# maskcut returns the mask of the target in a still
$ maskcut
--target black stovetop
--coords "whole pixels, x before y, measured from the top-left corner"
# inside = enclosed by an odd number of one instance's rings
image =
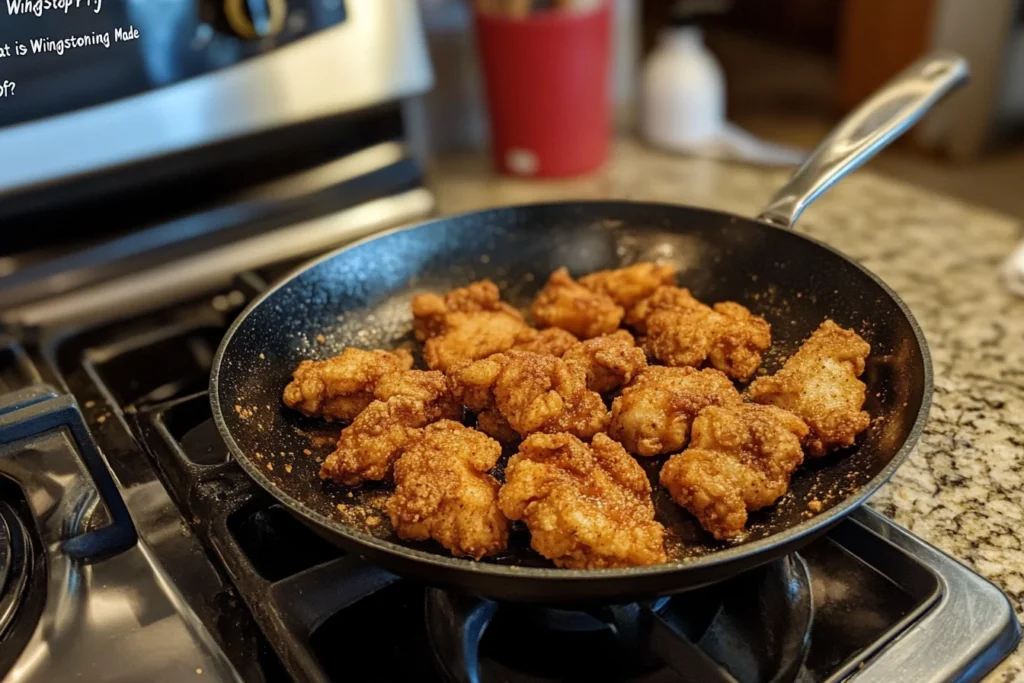
[[[996,589],[930,548],[872,513],[862,512],[796,555],[723,584],[642,605],[565,608],[498,605],[404,581],[348,556],[307,529],[257,487],[229,457],[213,423],[206,390],[212,358],[223,333],[245,305],[294,264],[240,275],[231,288],[148,315],[76,329],[50,330],[0,351],[0,383],[12,387],[41,378],[75,395],[123,493],[143,539],[151,545],[191,607],[219,642],[244,680],[475,681],[637,680],[660,681],[703,680],[839,680],[853,673],[882,675],[904,641],[918,642],[925,624],[948,612],[958,590],[989,606],[991,624],[976,626],[970,648],[960,643],[932,656],[936,666],[920,680],[974,679],[988,669],[1017,641],[1016,621],[1006,617]],[[151,503],[154,488],[168,492],[174,506]]]

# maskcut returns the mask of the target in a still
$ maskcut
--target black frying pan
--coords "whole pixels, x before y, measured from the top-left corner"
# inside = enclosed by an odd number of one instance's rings
[[[966,65],[957,57],[940,57],[915,65],[845,121],[815,153],[758,220],[689,207],[625,202],[582,202],[502,208],[438,220],[381,235],[320,258],[260,297],[236,320],[218,351],[211,376],[211,401],[216,422],[235,459],[250,476],[296,516],[330,541],[391,571],[498,599],[558,601],[591,600],[608,602],[680,591],[713,582],[794,551],[830,528],[877,491],[907,456],[925,424],[932,389],[931,366],[924,338],[906,305],[876,276],[827,246],[786,229],[811,199],[913,123],[936,99],[966,79]],[[853,449],[805,464],[793,477],[790,494],[770,508],[752,514],[747,536],[732,543],[716,542],[660,489],[654,494],[659,518],[675,537],[667,564],[620,570],[560,570],[530,550],[526,531],[514,531],[507,554],[480,562],[454,558],[437,545],[403,543],[394,536],[382,511],[387,486],[373,485],[354,490],[318,480],[319,462],[333,447],[339,429],[301,416],[283,406],[280,394],[302,359],[328,357],[348,346],[387,348],[412,344],[410,298],[419,291],[447,291],[484,277],[494,280],[511,303],[525,307],[551,271],[565,264],[575,276],[653,258],[670,262],[679,269],[679,283],[705,302],[735,300],[767,318],[772,327],[773,347],[764,364],[773,372],[826,317],[860,332],[873,346],[864,377],[869,389],[866,408],[875,419]],[[653,478],[664,458],[643,459]],[[821,512],[812,516],[807,504],[819,500]]]

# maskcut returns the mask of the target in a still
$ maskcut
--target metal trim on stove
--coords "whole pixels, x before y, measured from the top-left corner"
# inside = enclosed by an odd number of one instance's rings
[[[887,578],[913,597],[916,606],[879,636],[871,646],[860,651],[859,656],[847,662],[835,672],[829,680],[835,682],[841,681],[864,667],[864,663],[899,637],[903,632],[931,610],[944,594],[944,584],[938,572],[917,560],[903,548],[889,542],[861,523],[851,522],[838,527],[828,536],[841,547],[870,566],[883,569]]]
[[[46,558],[32,570],[43,572],[39,595],[45,596],[36,622],[29,624],[24,648],[7,654],[6,659],[16,658],[3,680],[9,683],[64,680],[103,668],[105,680],[129,683],[140,680],[177,680],[201,674],[212,683],[240,682],[240,678],[199,621],[183,605],[182,600],[138,538],[129,513],[73,398],[39,384],[0,397],[0,472],[21,488]],[[97,530],[88,531],[90,515],[96,509],[97,492],[112,520]],[[115,663],[103,661],[111,647],[142,655]],[[90,477],[84,477],[83,464]]]
[[[228,197],[218,204],[187,216],[148,227],[0,276],[0,308],[11,308],[129,275],[150,266],[174,260],[173,250],[201,252],[250,236],[257,230],[264,233],[272,220],[286,225],[306,216],[313,208],[323,214],[342,209],[379,197],[382,190],[393,191],[408,189],[408,183],[418,180],[421,172],[408,158],[404,145],[392,141],[371,146],[328,162],[260,185]],[[324,194],[331,197],[332,206],[321,208]]]
[[[160,307],[230,283],[236,273],[268,264],[314,254],[365,236],[382,229],[413,221],[434,210],[434,197],[426,188],[416,188],[399,194],[378,199],[236,242],[181,260],[155,267],[136,274],[65,293],[60,296],[12,308],[0,314],[0,323],[18,326],[41,326],[107,314],[117,317]]]
[[[415,1],[346,0],[347,19],[342,23],[266,54],[209,74],[123,100],[0,130],[0,155],[7,163],[0,165],[0,197],[104,169],[155,158],[241,136],[366,107],[424,92],[432,86],[433,75]]]
[[[99,529],[76,534],[62,541],[62,551],[70,558],[80,561],[97,561],[126,550],[136,544],[137,536],[132,520],[102,457],[91,438],[74,398],[66,395],[60,396],[46,386],[35,386],[3,396],[0,400],[0,446],[6,446],[64,428],[70,433],[80,458],[84,463],[95,488],[112,519],[112,523]],[[35,484],[44,489],[49,488],[44,482],[49,473],[43,462],[34,463],[29,460],[36,454],[30,450],[25,457],[19,453],[0,459],[0,471],[25,486]],[[77,495],[73,498],[80,501],[84,507],[92,496]],[[84,515],[84,509],[73,515],[76,519]]]
[[[58,394],[50,387],[43,384],[35,384],[18,389],[10,393],[0,395],[0,417],[15,412],[24,408],[57,396]]]
[[[223,565],[213,565],[207,555],[212,545],[202,545],[194,533],[183,531],[187,524],[154,469],[155,463],[135,449],[138,445],[124,418],[133,423],[140,415],[149,414],[147,409],[125,416],[120,407],[116,407],[117,419],[90,423],[104,448],[108,448],[112,472],[140,535],[138,545],[165,592],[172,596],[175,608],[201,636],[201,642],[226,654],[238,674],[248,681],[275,681],[274,655],[266,656],[261,649],[262,636],[247,620],[251,618],[246,607],[236,600],[236,594],[224,574],[232,573],[232,568],[222,574]],[[207,484],[191,488],[187,496],[201,498],[208,494],[220,502],[233,483],[236,492],[245,488],[226,466],[205,467],[199,477]],[[116,405],[110,393],[90,394],[98,406]],[[214,642],[207,643],[209,632]],[[216,521],[222,525],[225,515]],[[94,410],[91,415],[105,414]]]
[[[871,509],[862,507],[851,516],[870,531],[913,556],[936,572],[942,587],[941,599],[911,629],[907,629],[863,668],[851,675],[849,680],[859,683],[889,683],[903,680],[918,683],[965,683],[979,681],[1012,651],[1021,640],[1021,628],[1008,597],[991,582]],[[937,660],[950,663],[937,669]]]

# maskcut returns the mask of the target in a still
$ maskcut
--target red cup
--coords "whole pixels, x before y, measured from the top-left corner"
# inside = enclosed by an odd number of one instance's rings
[[[480,12],[476,14],[477,40],[483,68],[491,126],[492,149],[496,166],[504,172],[515,175],[556,177],[578,175],[598,168],[607,156],[610,134],[610,6],[606,1],[597,9],[587,12],[541,12],[522,19]]]

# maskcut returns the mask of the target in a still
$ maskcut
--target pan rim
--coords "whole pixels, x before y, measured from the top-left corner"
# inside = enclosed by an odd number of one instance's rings
[[[928,419],[933,397],[933,370],[931,357],[925,336],[911,310],[895,291],[873,272],[836,249],[812,237],[764,221],[727,212],[681,204],[627,200],[587,200],[562,202],[543,202],[492,207],[440,217],[376,233],[314,258],[298,267],[252,301],[238,316],[226,332],[213,359],[209,389],[211,407],[215,423],[233,458],[260,487],[294,514],[300,514],[305,521],[361,545],[402,560],[412,560],[459,573],[485,574],[508,579],[533,580],[587,580],[644,579],[685,571],[711,570],[720,565],[754,556],[775,546],[794,544],[805,536],[813,537],[841,520],[862,505],[888,481],[917,445]],[[910,325],[920,350],[924,373],[922,402],[906,440],[887,465],[855,493],[831,508],[784,530],[756,540],[731,546],[699,557],[637,567],[606,569],[568,569],[495,564],[433,553],[372,536],[321,515],[279,488],[256,467],[234,440],[224,418],[218,388],[222,359],[237,330],[254,310],[277,291],[320,264],[377,239],[439,223],[488,212],[531,209],[614,206],[635,205],[670,211],[682,209],[720,216],[727,220],[752,223],[788,234],[811,243],[841,258],[863,273],[894,301]]]

